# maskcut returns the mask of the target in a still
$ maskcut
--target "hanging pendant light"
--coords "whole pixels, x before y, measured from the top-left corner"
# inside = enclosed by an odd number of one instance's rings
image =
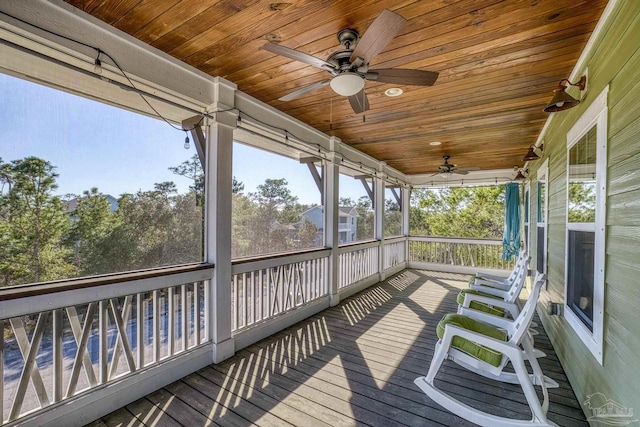
[[[581,102],[574,98],[566,92],[567,86],[562,82],[565,82],[572,86],[577,86],[581,91],[585,89],[586,85],[586,76],[582,76],[578,82],[572,83],[566,79],[561,80],[554,91],[554,96],[547,106],[542,110],[548,113],[566,110],[579,104]]]
[[[523,161],[531,161],[540,159],[540,158],[535,152],[535,146],[533,145],[531,145],[527,153],[523,158]]]

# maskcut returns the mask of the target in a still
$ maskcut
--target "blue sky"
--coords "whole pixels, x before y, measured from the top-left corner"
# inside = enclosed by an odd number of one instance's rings
[[[196,153],[192,143],[189,150],[184,149],[184,132],[173,129],[165,122],[6,75],[0,73],[0,157],[6,162],[30,156],[37,156],[47,160],[57,167],[58,179],[58,194],[79,194],[95,186],[103,193],[117,196],[124,192],[152,189],[155,182],[174,181],[182,193],[189,187],[189,180],[171,173],[167,167],[178,165]],[[289,159],[239,144],[234,144],[233,174],[245,184],[245,192],[251,192],[267,178],[286,178],[293,194],[304,204],[320,203],[319,193],[306,166]],[[356,199],[365,193],[359,181],[344,177],[341,181],[341,196]]]

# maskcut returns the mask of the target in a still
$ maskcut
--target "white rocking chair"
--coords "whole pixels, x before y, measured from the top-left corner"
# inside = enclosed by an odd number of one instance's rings
[[[469,309],[483,311],[498,316],[504,316],[509,315],[514,319],[519,315],[521,307],[518,304],[518,299],[524,285],[530,258],[525,257],[512,280],[508,289],[504,290],[489,286],[477,285],[471,285],[469,290],[465,289],[460,292],[457,299],[459,305],[458,314],[468,314]]]
[[[526,333],[533,317],[537,300],[546,277],[542,274],[538,274],[530,297],[514,321],[484,313],[476,313],[476,319],[456,314],[448,314],[438,326],[442,333],[440,339],[436,345],[434,355],[427,376],[418,378],[413,382],[432,399],[443,407],[467,420],[482,426],[493,427],[538,426],[558,426],[546,418],[549,404],[548,389],[558,387],[558,383],[543,375],[542,371],[534,355],[534,349]],[[532,420],[521,420],[502,417],[485,412],[467,405],[450,396],[435,386],[434,381],[436,375],[445,359],[452,360],[463,367],[488,378],[515,384],[520,384],[532,413]],[[539,401],[534,385],[542,386],[543,402]],[[516,373],[503,372],[509,360],[512,364]],[[527,358],[533,370],[533,374],[529,374],[525,364]]]
[[[470,286],[479,285],[490,286],[499,289],[508,290],[512,284],[516,276],[522,267],[526,259],[529,259],[525,250],[523,248],[519,253],[512,272],[507,277],[489,274],[487,273],[477,272]]]

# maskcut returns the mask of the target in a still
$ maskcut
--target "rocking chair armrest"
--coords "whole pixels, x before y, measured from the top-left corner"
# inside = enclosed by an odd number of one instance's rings
[[[470,285],[470,289],[493,295],[504,299],[507,295],[510,288],[505,290],[483,285],[476,284],[474,285]]]
[[[446,324],[442,341],[442,342],[445,347],[451,347],[452,341],[455,336],[459,336],[475,343],[489,348],[505,355],[511,360],[515,359],[517,357],[522,357],[522,353],[520,349],[508,341],[502,341],[452,324]]]
[[[459,313],[470,317],[481,322],[488,324],[497,328],[502,329],[509,331],[511,330],[513,325],[513,321],[508,319],[480,311],[471,309],[464,306],[459,312]]]
[[[476,276],[476,280],[481,279],[486,279],[484,280],[500,283],[505,283],[508,278],[508,276],[501,276],[489,274],[484,274],[480,272],[477,272],[475,276]]]
[[[471,294],[465,294],[465,300],[463,306],[465,308],[469,308],[470,305],[468,303],[473,302],[478,302],[486,304],[495,307],[499,307],[504,309],[512,314],[519,312],[519,308],[516,303],[512,303],[502,300],[489,297]]]

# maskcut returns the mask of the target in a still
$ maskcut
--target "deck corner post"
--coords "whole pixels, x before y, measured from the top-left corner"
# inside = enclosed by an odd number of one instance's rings
[[[374,179],[374,203],[375,237],[379,242],[378,261],[378,266],[379,280],[382,281],[385,279],[384,266],[384,224],[385,202],[385,183],[384,174],[386,163],[381,161]]]
[[[211,311],[209,315],[213,362],[218,363],[232,356],[236,350],[232,334],[232,307],[231,294],[232,272],[231,255],[232,173],[233,137],[234,130],[237,126],[237,114],[233,110],[236,85],[221,78],[216,78],[214,83],[215,101],[209,108],[209,113],[214,115],[214,119],[208,123],[207,142],[206,146],[207,150],[205,174],[206,178],[205,197],[206,202],[205,233],[205,261],[215,265],[213,277],[210,281],[209,304]]]
[[[330,143],[331,147],[331,152],[329,153],[326,167],[324,199],[325,211],[325,225],[324,230],[325,246],[331,248],[331,253],[329,259],[329,290],[330,306],[336,306],[340,301],[338,277],[339,277],[339,256],[338,252],[339,242],[338,224],[339,220],[339,180],[340,158],[337,152],[339,150],[340,140],[335,137],[331,137]]]

